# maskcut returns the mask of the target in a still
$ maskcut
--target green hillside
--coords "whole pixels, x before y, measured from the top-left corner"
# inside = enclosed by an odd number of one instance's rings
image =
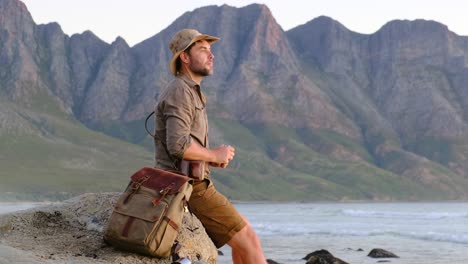
[[[212,169],[212,176],[219,190],[234,200],[307,201],[353,200],[388,200],[451,199],[450,192],[442,192],[435,187],[421,185],[404,176],[397,175],[373,165],[373,157],[359,142],[328,130],[294,129],[278,125],[267,124],[246,125],[230,120],[219,118],[212,118],[210,124],[223,135],[211,141],[213,147],[227,142],[237,148],[236,158],[227,169]],[[7,105],[22,116],[23,130],[13,134],[10,129],[3,129],[0,135],[0,200],[58,200],[86,192],[123,191],[131,174],[141,167],[153,165],[152,143],[149,136],[142,136],[144,132],[143,121],[129,124],[107,126],[106,132],[118,131],[115,135],[127,140],[133,138],[134,144],[92,130],[63,114],[50,110],[39,113],[22,109],[12,105]],[[398,150],[384,157],[383,165],[388,167],[394,164],[411,160]],[[452,175],[448,181],[459,182],[461,189],[464,181],[444,170],[443,174]],[[443,170],[443,166],[432,166],[433,171]],[[428,151],[424,149],[417,149],[421,152]]]
[[[309,131],[308,136],[304,136],[304,131],[291,129],[279,126],[253,126],[248,128],[225,121],[230,124],[221,126],[226,132],[227,143],[237,146],[236,158],[226,170],[214,169],[215,178],[221,183],[218,188],[223,190],[235,199],[284,200],[401,200],[428,199],[448,199],[449,195],[441,192],[435,188],[422,186],[406,178],[381,169],[368,162],[372,158],[359,144],[334,133],[320,130],[315,132]],[[341,160],[320,153],[307,145],[310,141],[320,139],[326,146],[322,148],[334,148],[336,144],[344,151],[355,154],[363,159],[359,162]],[[243,131],[239,137],[229,136],[233,131]],[[217,120],[215,124],[219,125],[223,121]]]
[[[244,125],[236,121],[219,118],[211,118],[209,124],[223,135],[210,141],[212,146],[228,143],[236,147],[236,158],[227,169],[212,168],[212,176],[218,189],[231,198],[238,200],[301,201],[360,200],[387,200],[450,199],[449,194],[442,193],[435,188],[420,185],[404,177],[381,169],[372,164],[373,158],[361,144],[334,132],[320,129],[315,130],[293,129],[278,125]],[[123,139],[136,138],[141,138],[141,131],[142,123],[132,123],[119,126],[119,134]],[[360,159],[359,163],[332,157],[334,149]],[[145,147],[150,151],[152,147],[149,137],[139,141],[134,141]]]
[[[91,130],[76,121],[52,114],[42,114],[21,110],[21,114],[25,119],[29,119],[30,129],[12,134],[3,132],[0,135],[0,200],[51,200],[62,199],[86,192],[119,191],[124,189],[132,172],[143,166],[151,166],[153,162],[152,153],[142,148]]]

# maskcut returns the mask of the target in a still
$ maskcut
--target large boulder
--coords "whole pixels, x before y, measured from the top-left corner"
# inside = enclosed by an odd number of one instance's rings
[[[0,216],[0,251],[2,256],[0,263],[7,263],[11,261],[21,261],[21,257],[26,258],[23,263],[103,263],[142,264],[171,264],[172,258],[157,259],[117,250],[103,242],[102,233],[119,193],[99,193],[97,194],[85,194],[66,201],[32,209]],[[187,214],[183,218],[182,230],[177,238],[182,245],[179,255],[183,257],[187,257],[199,263],[215,264],[217,259],[217,250],[198,219],[194,216]]]
[[[348,264],[348,263],[334,256],[328,251],[327,250],[321,249],[308,254],[303,259],[307,260],[306,264]]]
[[[399,258],[399,256],[389,251],[379,248],[374,248],[369,252],[368,256],[374,258]]]

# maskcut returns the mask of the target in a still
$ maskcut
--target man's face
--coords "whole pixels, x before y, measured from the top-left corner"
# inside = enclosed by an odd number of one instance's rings
[[[214,56],[211,52],[211,46],[206,40],[197,41],[194,46],[193,46],[188,53],[190,61],[189,68],[193,73],[204,77],[213,74],[213,60]]]

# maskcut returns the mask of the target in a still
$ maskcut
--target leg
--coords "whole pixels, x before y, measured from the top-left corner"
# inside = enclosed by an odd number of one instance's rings
[[[252,228],[249,222],[242,216],[247,225],[245,226],[229,240],[227,244],[232,248],[232,256],[234,264],[248,264],[252,263],[259,264],[266,264],[266,260],[263,253],[260,242],[256,234]]]
[[[232,256],[233,264],[242,264],[244,263],[242,259],[240,254],[233,249],[232,250]]]
[[[199,219],[202,223],[205,229],[217,248],[219,248],[227,243],[232,248],[232,252],[234,264],[266,264],[259,240],[251,226],[248,222],[234,207],[225,196],[216,191],[211,181],[205,179],[205,182],[199,182],[194,184],[194,189],[189,201],[192,211]]]

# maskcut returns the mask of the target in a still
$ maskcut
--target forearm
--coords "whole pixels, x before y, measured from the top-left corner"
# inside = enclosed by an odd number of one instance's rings
[[[199,144],[196,140],[192,140],[190,145],[185,151],[183,155],[183,158],[187,160],[201,160],[207,162],[216,162],[216,155],[213,150],[204,147]]]
[[[206,148],[199,144],[196,140],[192,140],[190,146],[188,146],[183,155],[183,158],[187,160],[199,160],[204,161],[208,163],[212,166],[217,166],[226,167],[229,162],[234,158],[235,153],[235,149],[228,145],[223,145],[214,149],[210,149]]]

